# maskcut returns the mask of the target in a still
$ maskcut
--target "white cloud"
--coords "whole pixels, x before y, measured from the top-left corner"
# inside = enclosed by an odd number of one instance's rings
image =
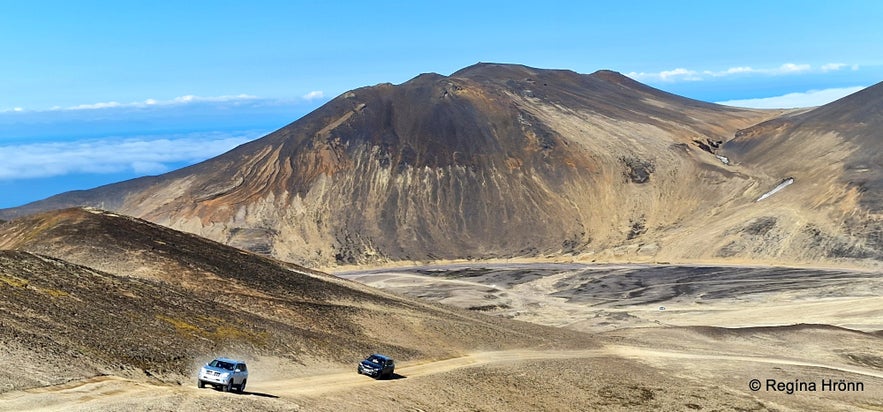
[[[856,64],[850,65],[843,63],[829,63],[821,66],[820,68],[822,72],[826,72],[837,71],[842,70],[847,68],[853,71],[859,70],[860,66]]]
[[[672,70],[662,71],[657,73],[637,72],[628,73],[627,76],[643,81],[661,81],[665,82],[686,81],[696,81],[705,80],[709,78],[718,78],[737,75],[748,75],[752,74],[761,75],[789,75],[813,72],[827,72],[840,70],[846,67],[850,67],[854,70],[858,69],[857,65],[850,66],[842,63],[829,63],[821,66],[815,70],[812,65],[808,64],[785,63],[777,67],[771,68],[754,68],[750,66],[738,66],[718,71],[706,70],[700,71],[684,68],[677,68]]]
[[[812,90],[800,93],[790,93],[785,95],[765,98],[747,99],[723,101],[716,103],[731,106],[757,108],[795,108],[820,106],[834,101],[863,89],[864,85],[855,87],[835,88],[820,90]]]
[[[105,102],[90,104],[85,104],[69,107],[62,110],[88,110],[101,109],[114,108],[123,106],[124,105],[118,102],[112,101],[110,102]]]
[[[154,102],[151,104],[172,104],[210,102],[228,102],[245,101],[258,99],[258,97],[256,96],[244,94],[238,95],[231,95],[206,97],[191,95],[180,96],[168,101],[158,101],[151,99],[147,99]]]
[[[780,74],[797,73],[804,72],[808,71],[812,69],[811,65],[807,64],[799,64],[787,63],[780,66],[778,70],[774,70],[770,73],[776,74]]]
[[[659,77],[664,81],[671,81],[679,79],[686,80],[698,80],[697,74],[695,71],[682,68],[678,68],[668,71],[663,71],[659,73]]]
[[[169,102],[174,103],[188,103],[193,102],[197,100],[197,97],[193,95],[186,95],[184,96],[176,97]]]
[[[661,76],[661,73],[633,72],[625,73],[625,75],[639,81],[655,80],[659,80]]]
[[[720,71],[714,71],[706,70],[701,73],[705,76],[715,77],[724,77],[733,75],[754,73],[758,73],[761,71],[748,66],[739,66],[730,68]]]
[[[249,102],[261,99],[256,96],[245,94],[238,95],[211,96],[207,97],[192,95],[186,95],[167,100],[160,100],[149,98],[142,101],[137,101],[125,103],[114,101],[83,104],[65,107],[56,105],[48,109],[40,110],[27,110],[33,112],[95,110],[121,108],[139,108],[190,104],[199,103],[234,103]],[[11,112],[20,112],[27,111],[19,107],[6,110],[0,110],[0,113]]]
[[[206,97],[191,95],[180,96],[169,100],[158,100],[150,98],[143,101],[139,101],[126,103],[120,103],[115,101],[90,104],[85,104],[63,108],[55,107],[49,110],[89,110],[115,108],[141,108],[151,106],[160,106],[186,104],[209,102],[229,102],[246,101],[258,99],[259,97],[245,94],[232,96],[220,96]]]
[[[842,63],[829,63],[822,66],[821,65],[821,70],[824,72],[835,71],[839,70],[847,66],[846,64]]]
[[[258,137],[258,133],[253,132],[240,135],[232,135],[221,133],[194,133],[167,137],[147,136],[136,138],[118,139],[110,138],[64,142],[53,142],[0,146],[4,159],[0,167],[0,179],[7,180],[30,178],[52,177],[78,173],[103,173],[134,172],[140,174],[154,174],[168,171],[173,164],[198,162],[225,152],[239,145]]]
[[[301,97],[305,100],[309,100],[320,99],[324,97],[324,92],[322,91],[312,91]]]
[[[69,106],[65,107],[56,105],[48,109],[24,110],[19,106],[12,109],[0,109],[0,113],[25,112],[47,112],[113,109],[135,109],[163,107],[204,103],[213,103],[238,105],[243,104],[289,104],[301,101],[309,102],[324,98],[324,91],[312,91],[298,98],[290,99],[283,99],[261,98],[257,96],[246,94],[214,96],[185,95],[166,100],[161,100],[150,98],[140,101],[135,101],[126,103],[115,101],[102,102]]]
[[[739,67],[735,67],[729,68],[723,71],[715,72],[709,71],[705,71],[702,73],[715,77],[719,77],[738,74],[751,73],[756,73],[759,71],[749,66],[741,66]]]

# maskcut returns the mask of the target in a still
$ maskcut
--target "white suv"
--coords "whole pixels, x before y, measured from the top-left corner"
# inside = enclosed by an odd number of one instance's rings
[[[219,387],[224,391],[229,393],[235,386],[238,392],[242,393],[245,389],[248,376],[248,371],[245,362],[226,358],[217,358],[208,363],[200,369],[198,377],[198,387],[203,389],[207,383],[215,387]]]

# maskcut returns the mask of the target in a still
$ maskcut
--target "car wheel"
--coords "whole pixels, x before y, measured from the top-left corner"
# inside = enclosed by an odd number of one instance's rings
[[[243,393],[245,389],[247,381],[247,379],[244,379],[241,383],[238,388],[238,392],[241,393]]]
[[[361,375],[362,373],[362,372],[361,368],[357,368],[357,373]]]
[[[233,384],[233,380],[231,378],[227,383],[227,384],[223,386],[222,390],[225,392],[230,392],[232,389]]]
[[[205,382],[199,379],[197,385],[200,389],[205,387]]]

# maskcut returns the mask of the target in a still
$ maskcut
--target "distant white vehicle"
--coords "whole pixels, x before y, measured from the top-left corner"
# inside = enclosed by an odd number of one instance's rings
[[[198,388],[204,388],[207,383],[226,392],[230,392],[235,386],[239,393],[243,393],[246,386],[248,375],[248,371],[245,362],[226,358],[217,358],[206,364],[200,369],[198,377]]]

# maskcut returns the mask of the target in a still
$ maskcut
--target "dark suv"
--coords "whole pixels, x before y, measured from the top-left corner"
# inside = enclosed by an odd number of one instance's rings
[[[394,373],[395,364],[392,358],[379,354],[372,354],[358,364],[357,373],[371,376],[377,379],[387,378],[391,377]]]

